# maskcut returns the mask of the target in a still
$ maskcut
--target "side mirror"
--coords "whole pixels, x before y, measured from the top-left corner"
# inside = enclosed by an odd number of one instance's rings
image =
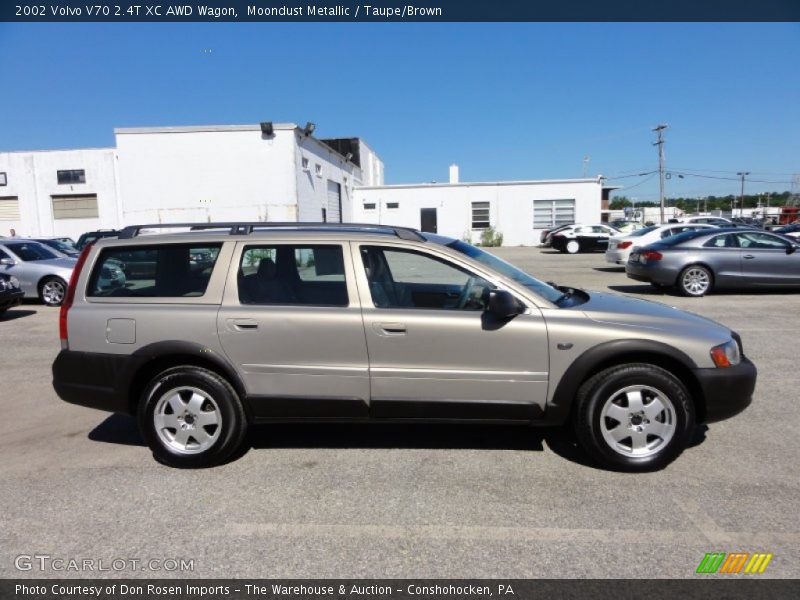
[[[7,265],[11,266],[16,264],[15,260],[11,258],[0,258],[0,265]]]
[[[791,245],[786,248],[786,255],[790,255],[796,252],[800,246],[796,245]]]
[[[524,309],[521,305],[511,293],[505,290],[491,290],[489,296],[487,311],[492,314],[500,318],[510,318],[521,313]]]

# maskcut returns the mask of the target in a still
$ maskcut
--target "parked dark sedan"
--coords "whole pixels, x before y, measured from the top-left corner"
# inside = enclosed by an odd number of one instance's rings
[[[657,287],[676,287],[683,294],[689,296],[702,296],[716,288],[759,288],[768,287],[787,288],[800,287],[800,243],[788,237],[763,231],[728,228],[684,233],[646,246],[632,253],[626,265],[626,272],[629,278],[650,283]]]
[[[20,289],[19,284],[15,277],[0,273],[0,316],[9,309],[20,304],[25,293]]]

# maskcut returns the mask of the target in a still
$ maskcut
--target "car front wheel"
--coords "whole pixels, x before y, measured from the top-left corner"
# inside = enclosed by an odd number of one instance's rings
[[[648,471],[664,468],[685,449],[695,425],[695,411],[689,393],[681,382],[669,372],[655,365],[635,363],[608,368],[589,379],[579,388],[574,415],[574,425],[579,444],[601,465],[615,470],[632,471]]]
[[[39,289],[40,300],[48,306],[56,307],[61,305],[66,295],[67,283],[59,277],[53,276],[44,279],[41,283]]]
[[[181,468],[193,468],[214,466],[228,460],[242,445],[247,428],[247,419],[241,402],[234,388],[222,377],[213,371],[189,365],[169,369],[153,379],[143,393],[138,412],[140,430],[157,460],[169,466]]]

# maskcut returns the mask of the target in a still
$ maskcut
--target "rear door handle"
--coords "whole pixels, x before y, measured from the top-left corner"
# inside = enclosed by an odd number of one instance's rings
[[[744,259],[754,259],[755,257],[755,256],[751,254],[748,254],[743,256]]]
[[[379,334],[386,336],[399,336],[407,334],[407,328],[405,324],[401,323],[376,323],[375,326]]]
[[[258,322],[254,319],[247,319],[240,318],[236,319],[228,319],[227,321],[229,328],[235,331],[252,331],[258,329]]]

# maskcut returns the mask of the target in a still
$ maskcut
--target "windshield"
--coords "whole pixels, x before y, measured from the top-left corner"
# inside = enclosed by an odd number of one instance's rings
[[[553,303],[557,301],[565,294],[549,285],[532,277],[523,271],[487,252],[466,242],[457,240],[447,245],[451,248],[489,267],[496,272],[517,282]]]
[[[25,242],[23,243],[7,243],[6,246],[17,256],[23,261],[31,261],[52,259],[59,258],[55,253],[40,243],[32,242]]]
[[[40,243],[55,249],[63,253],[69,254],[70,253],[74,253],[75,249],[71,246],[57,240],[36,240]]]
[[[658,229],[658,226],[651,226],[639,229],[629,234],[628,233],[628,237],[636,237],[643,236],[652,231]]]

